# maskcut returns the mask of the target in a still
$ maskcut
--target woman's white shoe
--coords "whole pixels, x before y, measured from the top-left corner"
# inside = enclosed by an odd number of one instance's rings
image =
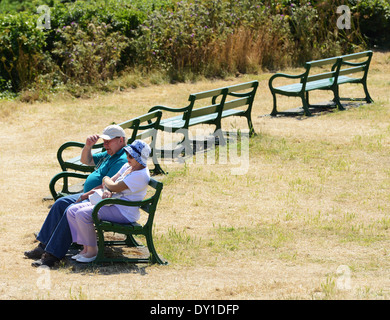
[[[76,260],[81,257],[83,256],[83,255],[79,253],[80,254],[73,255],[71,258],[71,259]]]
[[[81,256],[75,260],[78,262],[87,263],[94,261],[96,258],[96,256],[91,257],[89,258],[82,256]]]

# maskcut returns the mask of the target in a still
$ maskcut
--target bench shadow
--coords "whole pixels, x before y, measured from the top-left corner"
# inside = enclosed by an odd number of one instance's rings
[[[355,101],[350,101],[341,103],[345,110],[339,110],[336,105],[333,101],[330,101],[308,106],[311,113],[311,116],[305,116],[303,107],[294,108],[279,112],[276,116],[272,116],[269,114],[258,117],[264,117],[268,116],[274,118],[283,118],[285,117],[294,118],[298,120],[304,120],[309,119],[314,116],[319,116],[331,113],[346,111],[353,108],[357,108],[363,105],[367,105],[367,102]]]
[[[221,130],[216,134],[209,134],[193,136],[187,143],[181,142],[177,142],[173,144],[166,144],[159,150],[158,157],[167,161],[179,163],[184,163],[188,159],[197,154],[207,153],[211,151],[217,147],[221,147],[225,146],[230,143],[237,143],[240,139],[240,133],[233,131],[225,131]],[[248,135],[243,131],[242,135]]]
[[[118,262],[104,262],[96,264],[90,263],[81,263],[71,258],[71,257],[79,252],[78,250],[74,249],[70,249],[65,257],[61,262],[60,268],[61,267],[69,270],[73,273],[79,273],[84,274],[91,273],[104,275],[123,274],[138,274],[143,276],[147,274],[147,268],[151,265],[144,263]],[[105,255],[109,257],[120,257],[125,255],[128,256],[128,251],[132,251],[131,254],[139,256],[145,254],[139,250],[141,249],[134,248],[112,247],[105,247]]]

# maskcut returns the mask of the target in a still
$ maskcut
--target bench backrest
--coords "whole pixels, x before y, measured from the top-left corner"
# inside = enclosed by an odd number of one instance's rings
[[[228,87],[228,96],[223,107],[222,111],[227,110],[238,107],[248,105],[247,111],[251,113],[251,110],[257,89],[259,84],[258,81],[253,81],[244,83],[233,86]],[[234,97],[234,99],[229,99],[229,97]],[[244,91],[245,92],[239,92]]]
[[[366,51],[364,52],[363,52],[352,54],[341,56],[341,67],[339,73],[339,75],[344,75],[354,73],[363,72],[362,79],[367,77],[367,75],[370,63],[372,58],[373,52],[371,51]],[[351,60],[358,60],[360,59],[364,59],[364,60],[356,62],[351,62]]]
[[[338,73],[340,66],[340,62],[341,62],[339,57],[334,57],[332,58],[324,59],[307,62],[305,65],[306,70],[307,70],[306,78],[302,78],[301,82],[307,82],[320,80],[327,79],[332,79],[336,77]],[[330,65],[331,67],[327,70],[331,70],[327,72],[324,72],[321,71],[315,74],[311,74],[313,73],[312,68],[317,67],[322,67],[326,65]]]
[[[135,139],[139,139],[144,140],[142,139],[152,138],[149,145],[151,149],[151,156],[153,156],[157,139],[156,138],[158,127],[160,123],[162,115],[162,111],[156,110],[143,115],[136,118],[139,122],[138,127],[134,135],[134,131],[131,142],[135,140]]]
[[[156,142],[155,136],[157,132],[157,128],[160,122],[162,115],[161,111],[157,110],[135,118],[126,121],[118,124],[121,128],[122,127],[125,131],[129,129],[132,130],[131,136],[127,140],[127,144],[131,144],[134,140],[139,139],[145,139],[152,136],[152,142],[150,146],[153,154],[154,145]],[[93,153],[96,153],[104,151],[104,143],[100,143],[96,144],[92,147],[94,149]],[[94,172],[95,168],[94,166],[90,166],[90,172]],[[60,164],[63,160],[59,158]]]
[[[251,108],[258,85],[258,80],[230,86],[193,94],[190,95],[189,100],[193,107],[183,114],[183,119],[188,121],[192,118],[208,115],[216,113],[221,114],[225,110],[246,105]],[[211,98],[210,104],[199,108],[194,108],[195,102],[206,98]]]
[[[306,70],[306,74],[301,80],[301,82],[307,82],[325,79],[333,80],[339,76],[354,73],[360,72],[364,71],[362,78],[367,76],[367,74],[372,55],[372,51],[366,51],[364,52],[356,53],[335,57],[307,62],[305,65]],[[311,71],[313,67],[321,67],[325,65],[331,65],[330,71],[324,72],[320,72],[313,75]],[[359,62],[349,62],[352,60],[358,60],[363,58],[367,58],[363,61]]]
[[[150,178],[148,186],[152,189],[154,189],[152,194],[145,199],[140,202],[139,205],[140,209],[141,209],[148,214],[147,221],[145,222],[145,226],[152,226],[155,214],[160,197],[163,187],[163,183],[154,179],[155,178]]]
[[[145,138],[150,136],[149,129],[154,128],[158,126],[161,119],[162,113],[161,111],[154,111],[148,113],[132,119],[118,124],[120,126],[124,129],[132,129],[132,135],[128,139],[127,145],[131,143],[136,139],[140,139]]]
[[[155,178],[150,178],[149,185],[150,187],[154,189],[154,193],[151,196],[146,199],[144,199],[142,204],[140,207],[143,211],[147,212],[150,215],[154,215],[155,212],[157,207],[157,203],[158,203],[163,186],[163,183],[154,179]]]

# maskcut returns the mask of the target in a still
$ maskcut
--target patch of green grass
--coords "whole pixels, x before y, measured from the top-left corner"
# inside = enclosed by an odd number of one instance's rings
[[[253,255],[261,254],[262,249],[271,249],[269,248],[277,249],[282,247],[287,242],[291,240],[293,236],[289,230],[281,227],[276,224],[271,224],[269,225],[260,225],[244,227],[224,226],[220,225],[213,228],[210,232],[210,237],[208,241],[208,245],[213,251],[218,252],[238,251],[249,252]]]
[[[159,248],[161,248],[161,253],[164,258],[172,264],[189,265],[195,264],[196,257],[199,251],[203,244],[202,239],[195,236],[189,235],[185,229],[181,230],[177,230],[175,227],[170,227],[167,232],[166,232],[155,240]]]

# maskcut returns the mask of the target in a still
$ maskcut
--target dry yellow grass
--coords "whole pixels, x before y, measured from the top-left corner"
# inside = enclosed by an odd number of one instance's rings
[[[389,241],[390,159],[389,92],[390,54],[376,52],[369,76],[369,90],[376,104],[304,119],[267,117],[273,106],[267,83],[270,73],[222,81],[205,81],[195,84],[160,85],[101,95],[83,100],[55,99],[49,103],[26,104],[15,102],[0,102],[0,136],[2,140],[0,171],[0,229],[2,248],[0,255],[0,299],[390,299],[390,272]],[[244,175],[231,175],[232,164],[165,164],[170,175],[160,178],[165,184],[156,219],[155,238],[158,252],[171,262],[168,266],[121,265],[73,269],[69,263],[51,271],[32,268],[30,260],[24,259],[23,252],[35,246],[33,232],[38,231],[46,216],[50,202],[42,202],[42,197],[49,195],[48,185],[50,178],[59,171],[55,152],[64,141],[84,141],[87,134],[100,131],[112,121],[120,122],[147,111],[153,105],[160,104],[179,107],[185,105],[189,92],[195,92],[259,78],[260,85],[253,111],[254,126],[258,136],[250,140],[249,172]],[[346,86],[341,89],[344,96],[362,95],[362,90],[355,86]],[[246,123],[236,120],[225,120],[224,128],[246,128]],[[312,101],[326,101],[331,97],[329,93],[315,93]],[[294,107],[300,104],[296,99],[280,99],[285,106]],[[301,70],[288,70],[297,73]]]

